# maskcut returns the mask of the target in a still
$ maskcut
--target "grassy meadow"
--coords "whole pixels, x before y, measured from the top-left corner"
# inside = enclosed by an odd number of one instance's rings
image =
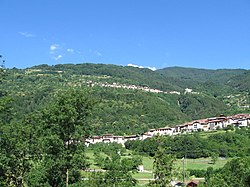
[[[218,158],[218,159],[215,164],[211,164],[211,158],[201,158],[197,159],[178,159],[175,161],[176,167],[176,169],[178,173],[182,173],[183,165],[183,160],[184,162],[184,170],[193,169],[205,170],[209,167],[214,167],[212,168],[217,169],[223,167],[226,163],[232,159],[233,158]],[[144,172],[140,172],[136,173],[133,174],[133,177],[138,180],[138,186],[143,186],[153,179],[153,164],[154,160],[152,157],[146,156],[142,156],[142,160],[144,168]],[[90,164],[90,169],[101,169],[95,163],[94,159],[94,155],[92,151],[88,150],[86,154],[88,156]],[[132,153],[128,150],[124,157],[126,157],[130,154],[127,153]],[[189,179],[196,177],[194,176],[189,176]]]

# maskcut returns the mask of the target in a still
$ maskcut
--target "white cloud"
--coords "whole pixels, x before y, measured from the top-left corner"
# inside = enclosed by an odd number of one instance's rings
[[[64,56],[61,55],[59,55],[55,57],[52,58],[57,61],[58,60],[62,58]]]
[[[35,37],[35,35],[27,32],[19,32],[19,34],[27,38],[34,37]]]
[[[54,51],[58,49],[59,47],[59,45],[57,44],[52,44],[50,47],[50,51]]]
[[[128,64],[127,66],[135,67],[140,68],[145,68],[143,66],[139,66],[134,64]]]
[[[74,49],[69,48],[68,47],[67,52],[74,53]]]
[[[128,64],[127,66],[135,67],[140,68],[147,68],[153,71],[158,70],[154,67],[146,67],[133,64]]]

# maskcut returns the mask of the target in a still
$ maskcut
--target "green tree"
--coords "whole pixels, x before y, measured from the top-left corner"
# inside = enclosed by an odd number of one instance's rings
[[[164,187],[171,186],[171,184],[170,183],[173,176],[174,170],[174,165],[175,157],[172,155],[167,153],[166,149],[159,147],[154,157],[154,175],[155,181],[152,182],[148,185],[151,186]]]
[[[116,153],[114,153],[110,156],[112,157],[107,157],[105,160],[105,164],[104,166],[106,170],[104,177],[105,184],[108,186],[117,186],[128,187],[135,186],[137,182],[132,176],[132,173],[130,172],[136,172],[137,167],[138,165],[135,166],[135,162],[133,159],[129,158],[124,158],[122,159],[120,155]]]
[[[12,122],[1,127],[0,148],[1,146],[0,159],[0,167],[2,171],[2,178],[5,182],[7,186],[25,186],[25,175],[29,172],[32,167],[32,162],[36,162],[38,159],[38,157],[34,155],[37,154],[37,151],[34,139],[32,136],[36,130],[30,125],[28,125],[23,122]]]
[[[57,94],[51,103],[44,109],[40,112],[38,116],[33,122],[37,123],[40,127],[36,134],[39,136],[38,146],[41,152],[42,156],[39,167],[43,167],[43,175],[39,176],[40,179],[44,179],[43,184],[47,183],[51,186],[68,186],[68,184],[74,183],[80,180],[80,170],[85,168],[88,166],[84,152],[85,142],[85,138],[90,134],[90,126],[87,117],[91,114],[91,110],[94,103],[90,98],[88,93],[84,91],[73,89],[64,91]],[[27,174],[28,183],[34,185],[33,175]]]
[[[73,89],[58,94],[53,103],[42,112],[42,118],[43,122],[42,127],[42,147],[45,154],[45,165],[49,169],[47,170],[49,182],[52,186],[63,186],[63,182],[66,186],[70,183],[73,183],[80,180],[80,175],[79,170],[86,168],[87,164],[85,155],[84,154],[84,139],[89,136],[90,130],[90,125],[88,124],[87,117],[91,114],[91,110],[93,106],[94,102],[90,99],[89,95],[86,91]]]
[[[100,143],[98,144],[94,145],[90,148],[95,150],[94,151],[95,161],[98,166],[105,170],[104,174],[99,173],[93,174],[90,177],[90,182],[89,186],[91,186],[95,177],[96,177],[96,181],[95,184],[98,183],[100,187],[101,186],[122,186],[126,187],[135,186],[137,182],[132,176],[132,173],[137,172],[138,166],[142,164],[142,158],[139,156],[134,156],[127,158],[126,156],[125,158],[121,156],[124,148],[119,144],[113,143],[106,145]],[[97,153],[98,149],[100,151]]]
[[[31,148],[30,135],[33,130],[30,126],[26,126],[22,121],[15,122],[11,122],[13,116],[12,109],[11,105],[13,100],[7,96],[2,96],[0,99],[0,151],[1,149],[0,156],[0,184],[3,186],[20,186],[24,184],[24,176],[29,170],[31,166],[30,159],[32,153]]]
[[[240,158],[234,159],[227,163],[223,168],[218,171],[211,173],[207,181],[207,186],[223,186],[228,187],[226,186],[241,187],[249,187],[250,185],[250,157],[246,157],[244,158]]]
[[[212,164],[215,164],[218,159],[219,156],[218,153],[212,152],[210,154]]]

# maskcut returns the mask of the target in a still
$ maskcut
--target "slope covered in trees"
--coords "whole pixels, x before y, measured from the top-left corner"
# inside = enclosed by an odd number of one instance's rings
[[[231,78],[242,74],[246,72],[247,72],[247,70],[241,69],[220,69],[216,70],[202,69],[191,68],[175,67],[168,67],[170,68],[166,68],[158,70],[156,71],[163,75],[167,77],[171,77],[179,79],[188,80],[199,82],[205,82],[210,81],[221,84],[225,84]]]
[[[97,103],[93,109],[93,115],[91,119],[93,125],[92,134],[98,134],[113,133],[118,135],[135,134],[139,134],[144,132],[151,128],[167,126],[171,126],[195,119],[205,118],[222,114],[231,114],[249,111],[249,95],[246,89],[239,89],[239,82],[242,83],[240,87],[245,88],[249,78],[247,70],[206,70],[183,68],[169,68],[161,70],[153,71],[146,69],[99,64],[61,64],[53,66],[41,65],[25,69],[7,69],[5,73],[5,79],[0,86],[2,95],[6,93],[13,99],[12,106],[12,116],[16,121],[22,119],[24,115],[40,109],[50,101],[54,94],[63,90],[73,87],[79,89],[85,89],[92,90],[92,97]],[[151,93],[146,91],[147,88],[156,89],[163,92],[159,93]],[[185,92],[186,87],[193,91],[189,92]],[[128,89],[129,85],[134,85],[133,89]],[[115,85],[127,85],[127,87],[121,87]],[[108,87],[104,85],[110,85],[113,87]]]

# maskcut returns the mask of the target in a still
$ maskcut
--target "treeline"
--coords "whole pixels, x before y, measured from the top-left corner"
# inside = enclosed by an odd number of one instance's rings
[[[195,158],[208,157],[214,154],[221,157],[237,157],[250,156],[250,129],[236,129],[235,132],[229,131],[228,132],[215,134],[204,137],[197,133],[187,135],[169,136],[160,137],[161,141],[160,142],[164,147],[168,148],[168,153],[173,154],[177,156],[177,158],[184,158],[182,157],[191,158]],[[141,154],[145,154],[150,156],[154,156],[156,150],[159,143],[158,138],[152,138],[142,141],[137,140],[133,141],[126,141],[125,145],[127,149],[132,150]]]

